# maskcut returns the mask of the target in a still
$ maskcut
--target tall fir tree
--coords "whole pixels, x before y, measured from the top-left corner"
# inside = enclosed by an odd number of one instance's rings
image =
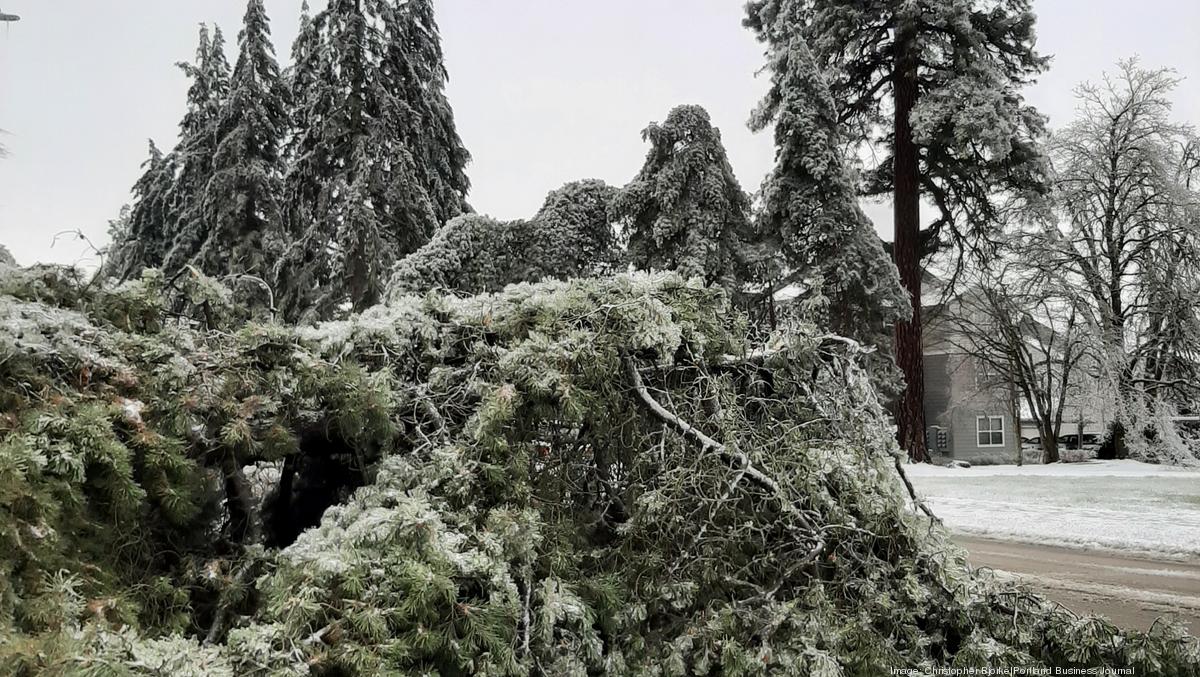
[[[194,62],[176,64],[191,81],[187,95],[187,108],[180,123],[179,142],[171,153],[165,155],[150,141],[150,158],[143,164],[144,172],[133,188],[134,198],[128,231],[122,241],[114,242],[106,270],[119,279],[135,278],[144,268],[164,268],[176,270],[188,261],[203,231],[200,216],[200,198],[211,174],[218,133],[217,124],[228,83],[228,66],[223,53],[224,45],[219,28],[213,35],[202,23]]]
[[[806,38],[819,66],[827,73],[841,124],[854,131],[853,141],[884,149],[881,161],[867,173],[866,192],[892,195],[894,208],[894,260],[912,304],[911,320],[896,323],[895,338],[897,360],[907,385],[896,409],[900,443],[914,459],[926,459],[921,318],[922,259],[939,243],[965,244],[986,232],[996,222],[999,194],[1046,191],[1045,165],[1036,142],[1043,132],[1044,119],[1023,101],[1018,89],[1046,68],[1047,60],[1035,52],[1034,17],[1027,0],[750,0],[745,24],[772,48],[787,43],[795,33]],[[922,233],[921,202],[923,195],[938,208],[933,224]]]
[[[906,316],[909,306],[893,263],[889,260],[874,227],[860,207],[854,177],[848,165],[837,124],[836,107],[828,87],[802,35],[795,33],[772,47],[768,57],[772,80],[770,89],[752,117],[751,128],[757,132],[773,127],[776,149],[776,164],[761,189],[756,217],[757,240],[764,256],[761,261],[767,292],[773,294],[780,285],[796,282],[817,287],[826,300],[823,317],[832,330],[891,352],[891,327]]]
[[[209,275],[229,275],[246,274],[264,278],[282,246],[283,231],[281,142],[287,130],[287,96],[270,39],[270,24],[262,0],[249,0],[239,41],[239,51],[226,104],[221,112],[217,128],[218,143],[213,158],[212,176],[205,187],[201,203],[202,239],[192,261]]]
[[[419,179],[433,203],[439,225],[470,209],[465,200],[471,184],[464,170],[471,158],[458,134],[451,107],[444,91],[448,78],[432,0],[409,0],[397,4],[384,13],[387,48],[382,65],[385,80],[396,97],[407,104],[407,108],[397,111],[403,131],[403,141],[415,158]]]
[[[617,196],[612,208],[614,219],[623,223],[627,231],[630,262],[640,269],[675,270],[686,276],[703,278],[707,282],[733,289],[748,278],[750,258],[747,248],[752,236],[749,199],[735,178],[718,130],[712,125],[708,113],[700,106],[686,105],[672,109],[664,123],[652,123],[642,134],[652,146],[641,171]]]
[[[304,0],[302,4],[298,32],[291,49],[291,63],[283,75],[292,106],[307,111],[306,96],[316,91],[315,82],[320,76],[318,61],[321,50],[320,34],[316,30],[308,1]],[[297,133],[289,137],[293,143],[284,147],[285,157],[291,159],[293,148],[301,136]],[[296,123],[295,114],[292,121]]]
[[[404,73],[426,71],[398,66],[404,57],[423,64],[429,73],[442,73],[440,47],[421,59],[414,56],[414,33],[426,33],[436,47],[436,26],[431,22],[408,26],[423,14],[385,0],[333,0],[303,28],[294,51],[300,59],[292,74],[297,133],[289,151],[293,161],[286,179],[285,194],[290,204],[290,244],[276,268],[276,283],[285,315],[294,321],[327,317],[344,307],[362,309],[380,300],[393,264],[425,243],[440,224],[441,214],[461,212],[466,188],[465,182],[449,193],[437,188],[438,168],[422,164],[444,156],[449,174],[461,173],[467,156],[448,149],[442,156],[432,150],[447,140],[432,129],[433,119],[422,117],[421,110],[441,111],[449,120],[449,108],[441,94],[440,80],[418,79],[412,87],[404,87]],[[442,204],[442,194],[453,194],[452,205]]]
[[[143,173],[133,187],[132,191],[134,200],[130,208],[126,227],[117,233],[119,237],[112,244],[104,264],[104,274],[117,280],[126,280],[136,277],[144,269],[161,265],[168,242],[167,225],[172,219],[171,198],[177,172],[177,158],[174,153],[164,154],[151,139],[149,143],[149,157],[142,165]]]
[[[188,94],[187,110],[180,126],[180,140],[175,152],[179,162],[179,169],[171,196],[171,212],[167,227],[169,246],[160,265],[167,274],[174,274],[192,261],[205,239],[208,227],[205,221],[202,202],[208,182],[213,176],[215,155],[220,137],[220,121],[229,90],[230,70],[225,53],[225,42],[220,27],[215,28],[210,39],[207,27],[202,26],[196,62],[177,64],[192,81]]]

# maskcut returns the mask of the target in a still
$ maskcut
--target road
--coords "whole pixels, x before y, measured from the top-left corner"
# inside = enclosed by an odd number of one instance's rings
[[[1088,613],[1106,616],[1118,626],[1145,631],[1160,616],[1171,614],[1188,624],[1192,634],[1200,634],[1200,560],[1178,561],[1145,559],[1104,551],[1080,550],[956,535],[953,540],[966,550],[971,565],[1014,574],[1047,597],[1079,613]]]

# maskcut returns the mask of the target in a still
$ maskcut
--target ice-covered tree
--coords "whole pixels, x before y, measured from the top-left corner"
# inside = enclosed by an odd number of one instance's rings
[[[201,26],[200,44],[195,62],[177,64],[192,81],[187,97],[187,109],[180,125],[180,139],[175,151],[179,165],[177,175],[171,191],[169,216],[166,228],[168,240],[164,259],[158,265],[172,275],[193,260],[208,232],[203,205],[205,191],[214,172],[214,160],[220,138],[220,125],[230,86],[230,69],[225,53],[225,40],[219,27],[214,28],[210,40],[207,27]]]
[[[291,63],[284,75],[290,94],[298,105],[302,105],[302,97],[313,90],[314,80],[317,76],[317,59],[321,48],[320,35],[316,30],[308,1],[304,0],[301,5],[298,34],[291,47]]]
[[[688,277],[696,277],[731,288],[748,278],[749,253],[747,247],[752,238],[749,199],[738,183],[727,158],[719,130],[714,127],[707,112],[701,106],[685,105],[673,109],[663,123],[653,123],[641,133],[651,147],[640,173],[618,194],[612,213],[626,231],[630,261],[635,267],[645,270],[675,270]]]
[[[125,226],[113,233],[119,238],[113,241],[105,267],[105,274],[120,280],[134,279],[143,269],[161,265],[168,242],[168,227],[173,215],[171,197],[178,166],[178,158],[174,153],[164,154],[151,139],[149,143],[149,156],[143,164],[143,174],[133,186],[133,199]]]
[[[151,140],[149,157],[143,165],[143,174],[133,188],[134,200],[125,237],[113,243],[106,267],[108,273],[122,280],[137,277],[144,268],[164,268],[173,272],[189,262],[204,237],[205,231],[201,203],[204,191],[211,176],[219,134],[218,125],[229,85],[229,67],[224,55],[224,40],[218,28],[211,35],[207,26],[201,24],[195,62],[177,64],[191,81],[187,96],[187,109],[180,123],[179,142],[173,151],[164,155]]]
[[[773,293],[781,284],[798,283],[817,291],[826,299],[823,316],[834,331],[883,347],[891,345],[890,328],[907,315],[909,304],[901,288],[895,267],[887,256],[873,226],[859,206],[854,177],[848,165],[838,127],[836,108],[828,87],[801,33],[782,31],[788,38],[770,46],[768,57],[772,81],[770,89],[751,119],[751,128],[758,132],[773,126],[776,149],[776,165],[762,186],[756,218],[757,239],[767,293]]]
[[[1101,83],[1078,88],[1079,117],[1053,137],[1051,149],[1055,167],[1055,201],[1058,217],[1045,231],[1032,236],[1044,266],[1067,278],[1082,297],[1095,338],[1094,353],[1102,377],[1115,397],[1116,418],[1107,451],[1123,457],[1131,446],[1158,439],[1165,432],[1155,420],[1165,408],[1194,400],[1200,342],[1200,320],[1194,310],[1195,295],[1200,292],[1200,199],[1191,182],[1194,173],[1189,128],[1173,121],[1170,97],[1179,80],[1170,69],[1145,69],[1135,61],[1125,61]],[[1135,428],[1146,435],[1126,437]]]
[[[543,276],[561,279],[614,272],[624,258],[610,215],[610,208],[618,193],[617,189],[596,178],[569,183],[549,193],[532,221],[537,225],[534,244],[541,253]]]
[[[419,32],[428,43],[436,45],[436,25],[420,11],[380,0],[335,0],[304,26],[294,51],[300,59],[292,74],[297,134],[289,150],[293,163],[286,178],[285,195],[290,204],[290,244],[280,261],[275,276],[285,314],[293,319],[329,316],[343,307],[363,308],[379,301],[392,264],[424,244],[438,227],[440,215],[460,210],[466,185],[462,183],[453,208],[442,203],[447,191],[431,192],[433,168],[421,166],[426,159],[436,159],[430,145],[415,144],[414,138],[449,138],[423,126],[431,122],[421,114],[433,108],[450,115],[438,79],[417,79],[406,88],[404,71],[396,64],[405,54],[426,67],[410,69],[416,73],[444,73],[440,65],[425,61],[441,55],[413,42]],[[463,165],[451,163],[442,169],[461,171]],[[465,157],[447,153],[465,163]]]
[[[614,230],[606,212],[617,190],[598,180],[586,180],[568,184],[548,195],[544,205],[532,219],[503,222],[484,216],[468,214],[453,219],[439,230],[430,242],[400,262],[392,281],[392,295],[423,293],[436,289],[467,293],[495,292],[513,283],[594,276],[612,271],[620,255]]]
[[[903,285],[913,301],[912,318],[897,324],[895,335],[897,361],[908,383],[897,409],[900,443],[915,458],[925,458],[920,301],[923,257],[939,243],[963,244],[986,233],[995,220],[999,193],[1042,191],[1044,169],[1036,142],[1044,119],[1024,102],[1018,90],[1046,67],[1047,61],[1034,50],[1034,19],[1029,0],[879,0],[865,3],[845,0],[751,0],[745,24],[770,46],[785,45],[796,34],[804,36],[827,77],[838,108],[838,123],[853,131],[850,141],[874,148],[879,161],[867,169],[866,193],[893,196],[895,225],[893,256]],[[932,224],[922,231],[921,204],[923,196],[937,207]]]
[[[228,99],[218,122],[218,143],[213,161],[213,173],[205,188],[201,203],[203,238],[193,260],[207,275],[251,275],[261,278],[266,276],[280,248],[283,227],[281,141],[287,130],[287,98],[271,42],[269,21],[262,0],[250,0],[239,37],[239,54],[233,73]]]
[[[458,134],[451,107],[444,91],[448,77],[432,0],[408,0],[396,3],[383,13],[386,48],[381,64],[385,84],[408,106],[399,116],[403,142],[415,159],[418,178],[433,204],[438,225],[468,210],[466,198],[471,184],[464,170],[471,158]]]

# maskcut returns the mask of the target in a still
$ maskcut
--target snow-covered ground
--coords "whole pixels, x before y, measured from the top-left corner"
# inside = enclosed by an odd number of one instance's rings
[[[953,530],[981,536],[1074,547],[1112,549],[1161,557],[1200,558],[1200,470],[1158,466],[1129,461],[1092,461],[1086,463],[1014,466],[982,466],[963,469],[911,464],[905,469],[930,508]]]

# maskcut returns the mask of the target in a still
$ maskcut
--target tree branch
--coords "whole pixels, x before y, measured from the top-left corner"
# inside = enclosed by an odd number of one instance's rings
[[[815,541],[814,546],[802,562],[807,563],[816,558],[825,549],[825,540],[821,530],[789,499],[776,481],[753,464],[746,454],[729,448],[697,429],[663,406],[652,396],[645,384],[632,356],[625,354],[623,358],[629,378],[642,401],[656,417],[693,443],[701,447],[702,452],[714,452],[728,463],[738,468],[739,477],[743,477],[775,496],[779,501],[783,511],[797,520],[808,533],[808,537]]]

